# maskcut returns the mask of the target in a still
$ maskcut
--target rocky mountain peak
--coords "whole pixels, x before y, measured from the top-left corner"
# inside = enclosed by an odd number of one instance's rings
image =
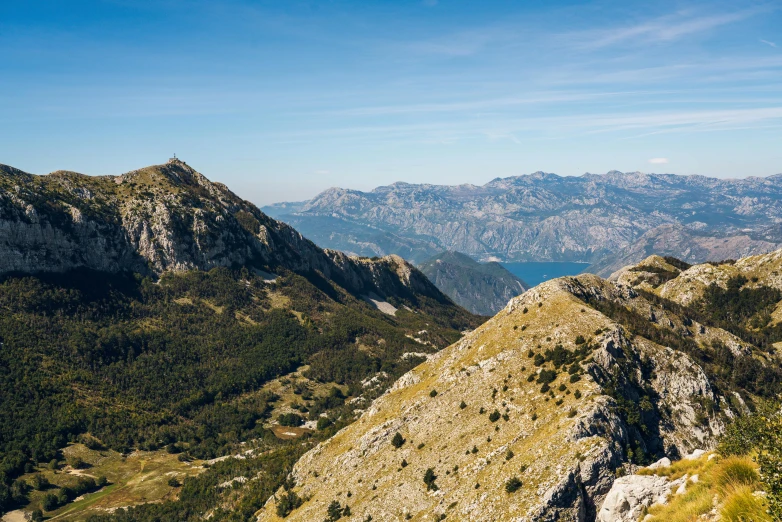
[[[81,268],[110,272],[131,271],[149,274],[195,269],[208,270],[215,267],[250,266],[268,271],[283,270],[321,274],[359,295],[371,293],[380,297],[397,296],[412,303],[419,296],[427,296],[444,303],[451,302],[413,267],[397,256],[375,261],[348,257],[339,252],[322,250],[289,226],[270,218],[249,202],[242,200],[222,184],[213,182],[180,159],[173,159],[164,164],[147,167],[116,176],[87,176],[71,172],[40,176],[31,175],[10,167],[0,168],[0,252],[0,274],[14,273],[61,272]]]

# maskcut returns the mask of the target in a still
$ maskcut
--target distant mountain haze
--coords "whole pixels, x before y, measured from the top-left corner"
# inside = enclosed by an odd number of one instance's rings
[[[625,264],[638,262],[651,253],[650,244],[661,243],[646,234],[658,235],[675,230],[680,239],[666,243],[665,253],[693,262],[765,253],[782,246],[782,175],[733,179],[612,171],[605,174],[586,174],[572,178],[544,172],[506,178],[497,178],[484,185],[440,185],[396,183],[366,192],[341,188],[328,189],[307,202],[263,207],[270,215],[292,224],[320,246],[363,255],[397,254],[418,263],[444,250],[456,250],[479,260],[520,261],[581,261],[595,264],[591,271],[606,275],[617,269],[615,257]]]
[[[496,262],[480,263],[465,255],[458,252],[443,252],[443,253],[417,266],[440,290],[460,305],[473,313],[483,315],[494,315],[507,304],[509,300],[527,290],[530,286]]]

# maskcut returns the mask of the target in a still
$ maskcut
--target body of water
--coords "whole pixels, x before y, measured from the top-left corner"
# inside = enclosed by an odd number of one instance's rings
[[[584,271],[589,265],[588,263],[566,262],[518,262],[514,263],[501,263],[505,268],[512,273],[526,282],[529,286],[535,286],[545,281],[559,277],[578,274]]]

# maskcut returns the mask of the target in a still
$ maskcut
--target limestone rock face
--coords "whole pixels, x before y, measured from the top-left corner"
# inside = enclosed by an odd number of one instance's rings
[[[597,517],[597,522],[637,522],[644,508],[659,503],[664,503],[676,485],[677,488],[680,481],[671,481],[666,477],[653,475],[649,476],[632,475],[618,478],[614,483],[603,503]]]
[[[397,256],[374,259],[353,258],[339,252],[322,250],[289,226],[269,218],[249,202],[242,200],[221,184],[212,182],[182,161],[172,159],[167,164],[149,167],[117,176],[87,176],[71,172],[57,172],[44,176],[32,175],[0,164],[0,275],[12,273],[66,272],[77,268],[111,272],[130,271],[153,275],[168,271],[246,266],[273,271],[281,268],[297,272],[318,273],[358,295],[375,294],[384,299],[388,296],[410,298],[421,295],[444,301],[449,300],[417,270]]]

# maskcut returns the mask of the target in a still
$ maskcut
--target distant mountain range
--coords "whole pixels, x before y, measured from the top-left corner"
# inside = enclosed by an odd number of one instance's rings
[[[527,290],[529,286],[498,263],[494,262],[480,263],[461,253],[448,251],[441,254],[419,265],[418,268],[444,293],[461,306],[473,313],[487,316],[494,315],[507,304],[509,300]]]
[[[522,261],[577,261],[594,263],[593,271],[606,275],[626,264],[640,261],[652,251],[678,256],[692,262],[764,253],[782,247],[782,175],[733,179],[610,171],[606,174],[587,174],[577,177],[565,177],[543,172],[494,180],[482,186],[467,185],[449,186],[400,183],[379,187],[369,192],[338,188],[328,189],[307,202],[281,203],[262,208],[265,212],[292,225],[320,246],[362,255],[382,255],[393,253],[419,263],[444,250],[459,251],[479,260]],[[665,241],[670,230],[681,240],[667,243],[671,250],[662,252],[649,246]]]

